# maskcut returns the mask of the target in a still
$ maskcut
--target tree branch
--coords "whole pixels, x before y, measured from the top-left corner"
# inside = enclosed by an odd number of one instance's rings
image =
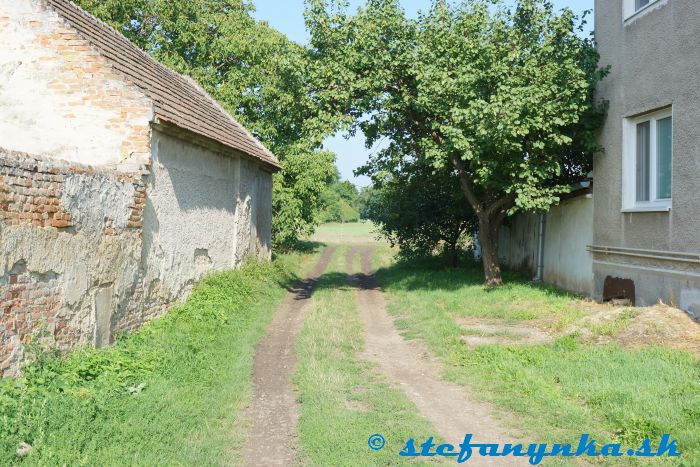
[[[487,213],[490,217],[498,212],[501,208],[504,211],[511,207],[511,206],[515,201],[517,196],[513,194],[510,194],[506,196],[499,199],[489,206]]]
[[[461,187],[468,201],[477,215],[482,214],[484,210],[482,204],[475,195],[471,182],[468,177],[465,164],[459,156],[452,156],[452,162],[458,172]]]

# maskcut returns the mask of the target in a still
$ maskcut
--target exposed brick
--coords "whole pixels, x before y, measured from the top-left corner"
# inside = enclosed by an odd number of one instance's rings
[[[145,186],[142,172],[132,173],[117,172],[111,169],[98,169],[94,167],[52,159],[45,159],[30,155],[0,150],[0,221],[10,226],[26,224],[41,228],[52,228],[65,229],[73,226],[72,215],[61,208],[60,199],[64,190],[64,182],[66,174],[78,174],[92,176],[108,177],[116,181],[130,183],[134,186],[135,194],[128,213],[128,229],[138,229],[142,228],[143,212],[145,205]],[[119,234],[118,230],[110,223],[105,222],[104,234],[110,236]]]

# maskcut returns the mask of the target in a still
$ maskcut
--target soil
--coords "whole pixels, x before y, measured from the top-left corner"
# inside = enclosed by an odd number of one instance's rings
[[[296,338],[303,325],[306,306],[309,304],[316,282],[326,269],[335,250],[334,246],[324,249],[319,260],[307,278],[296,285],[281,304],[264,338],[257,347],[253,367],[253,391],[251,403],[247,410],[247,417],[251,422],[248,438],[242,450],[243,463],[248,466],[290,466],[298,464],[297,453],[296,427],[299,416],[298,404],[292,383],[292,378],[296,362]]]
[[[354,282],[358,289],[358,309],[364,325],[365,350],[361,356],[376,364],[392,385],[402,390],[417,407],[423,417],[432,422],[437,434],[452,445],[459,445],[467,434],[473,434],[475,443],[527,443],[518,439],[520,434],[508,428],[494,417],[495,410],[490,405],[477,401],[466,388],[442,379],[442,364],[425,345],[415,340],[406,340],[398,332],[391,317],[386,311],[385,298],[373,274],[372,261],[373,247],[352,247],[347,256],[347,270],[352,271],[353,260],[356,254],[361,254],[361,274],[354,275]],[[477,455],[469,460],[470,465],[484,466],[529,465],[525,458],[482,458]]]

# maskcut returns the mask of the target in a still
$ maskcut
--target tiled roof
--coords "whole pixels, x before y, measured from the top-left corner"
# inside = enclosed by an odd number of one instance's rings
[[[153,101],[155,114],[157,118],[211,139],[256,158],[275,167],[279,167],[279,163],[275,156],[266,148],[198,85],[191,79],[172,71],[140,49],[121,34],[68,0],[47,0],[48,4],[82,36],[92,44],[111,64],[116,70],[124,75],[147,95]]]

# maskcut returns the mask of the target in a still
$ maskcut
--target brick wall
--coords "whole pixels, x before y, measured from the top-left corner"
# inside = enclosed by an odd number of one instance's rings
[[[67,175],[78,174],[95,177],[106,177],[118,181],[132,183],[135,188],[133,203],[129,206],[128,221],[126,228],[139,230],[143,224],[143,211],[145,204],[145,185],[141,174],[123,173],[19,153],[3,152],[0,156],[0,220],[11,226],[29,224],[43,228],[52,227],[62,229],[73,227],[73,220],[70,212],[61,206],[61,199],[64,194],[64,185]],[[103,234],[116,236],[119,232],[112,219],[106,217],[104,221]]]
[[[82,342],[89,343],[93,340],[97,318],[93,299],[98,288],[108,284],[126,301],[119,306],[126,310],[140,310],[124,317],[124,323],[115,323],[115,330],[125,327],[135,328],[143,324],[143,313],[140,309],[141,292],[138,275],[144,210],[146,200],[145,171],[126,173],[8,151],[0,149],[0,280],[0,375],[16,374],[25,355],[25,346],[40,337],[61,349],[68,349]]]
[[[150,122],[153,117],[152,103],[141,91],[122,76],[83,38],[43,1],[35,0],[0,1],[0,114],[0,132],[3,136],[1,143],[4,148],[35,154],[49,154],[57,158],[84,163],[125,167],[129,170],[147,161],[150,154]]]
[[[68,317],[60,316],[62,291],[57,275],[53,273],[43,274],[32,274],[28,272],[24,263],[19,261],[7,275],[0,277],[0,374],[4,374],[9,368],[20,363],[23,353],[19,347],[30,343],[44,333],[52,334],[57,345],[66,345],[75,335],[70,329]]]

